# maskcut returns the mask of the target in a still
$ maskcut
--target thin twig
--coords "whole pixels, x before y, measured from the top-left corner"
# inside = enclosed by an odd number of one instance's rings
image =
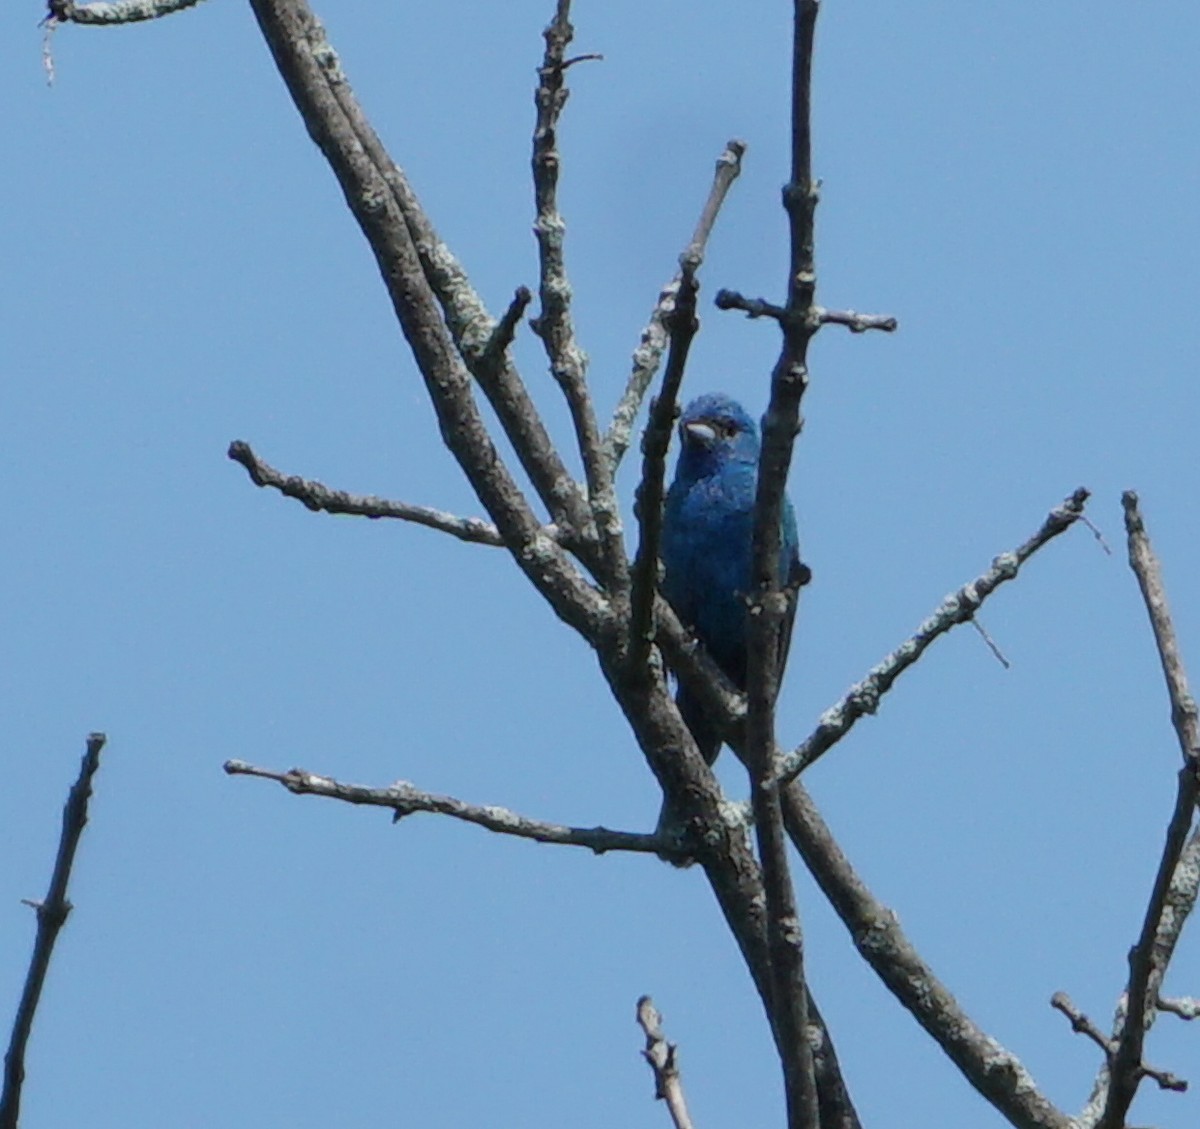
[[[1117,1047],[1117,1041],[1106,1036],[1089,1017],[1078,1009],[1064,992],[1058,991],[1051,998],[1051,1006],[1063,1013],[1070,1021],[1074,1032],[1084,1034],[1099,1046],[1105,1053],[1106,1062],[1111,1066]],[[1161,1089],[1177,1092],[1187,1092],[1188,1082],[1169,1072],[1160,1070],[1141,1063],[1138,1068],[1139,1077],[1149,1077],[1158,1084]]]
[[[860,313],[852,310],[840,311],[813,305],[810,320],[817,326],[831,324],[844,326],[854,333],[861,333],[871,330],[893,332],[899,327],[895,316]],[[735,310],[745,312],[750,319],[767,317],[783,324],[791,315],[788,309],[772,303],[762,298],[748,298],[736,291],[728,289],[720,289],[714,299],[716,306],[723,310]]]
[[[253,776],[278,782],[294,794],[319,796],[358,805],[388,808],[394,812],[394,821],[418,812],[438,814],[476,825],[496,833],[552,844],[584,847],[599,855],[612,850],[647,854],[674,853],[674,848],[662,837],[650,834],[616,831],[601,827],[586,828],[566,826],[529,818],[499,806],[469,804],[454,797],[426,792],[405,781],[398,781],[388,787],[378,788],[346,783],[297,768],[284,771],[265,769],[240,760],[228,760],[223,767],[226,774]]]
[[[5,1062],[3,1092],[0,1096],[0,1129],[18,1129],[21,1093],[25,1075],[25,1053],[34,1018],[57,937],[73,907],[67,898],[67,887],[80,838],[87,821],[88,803],[92,793],[92,779],[99,767],[99,758],[106,741],[104,733],[90,733],[77,780],[70,790],[63,811],[61,836],[47,897],[40,903],[31,902],[37,919],[34,947],[22,995],[17,1009]]]
[[[1002,666],[1006,669],[1010,669],[1011,665],[990,635],[980,622],[977,617],[972,617],[970,621],[993,655]]]
[[[1157,1003],[1158,1010],[1173,1014],[1182,1019],[1190,1021],[1200,1018],[1200,999],[1192,997],[1160,997]]]
[[[634,353],[632,370],[625,389],[615,410],[604,440],[607,456],[614,473],[626,451],[642,401],[651,384],[669,340],[667,327],[674,310],[682,277],[681,271],[665,286]],[[701,262],[717,217],[731,186],[740,174],[742,159],[746,151],[746,143],[732,138],[717,159],[713,182],[689,244],[687,256]]]
[[[637,1002],[636,1013],[637,1021],[645,1035],[645,1047],[641,1053],[654,1074],[656,1099],[666,1101],[675,1129],[692,1129],[693,1124],[688,1111],[677,1060],[677,1046],[667,1041],[661,1027],[662,1015],[657,1011],[650,996],[641,996]]]
[[[1200,792],[1196,773],[1200,765],[1200,715],[1189,689],[1161,575],[1161,567],[1151,545],[1134,491],[1122,495],[1130,565],[1136,576],[1150,620],[1167,687],[1173,725],[1184,762],[1179,772],[1175,807],[1168,824],[1166,839],[1139,938],[1129,954],[1130,975],[1126,991],[1125,1021],[1118,1034],[1111,1060],[1107,1099],[1099,1124],[1106,1129],[1115,1129],[1123,1123],[1145,1070],[1142,1059],[1145,1035],[1154,1018],[1154,1006],[1167,965],[1157,944],[1195,813],[1195,805]]]
[[[750,299],[735,291],[723,288],[718,290],[714,298],[714,304],[721,310],[736,310],[745,312],[750,319],[767,317],[781,323],[785,321],[788,315],[786,308],[770,302],[763,298]]]
[[[286,79],[304,83],[304,98],[297,97],[297,104],[316,137],[332,130],[342,145],[346,128],[383,183],[381,191],[387,196],[407,227],[423,276],[440,308],[447,329],[466,366],[491,405],[524,470],[551,518],[563,532],[562,540],[590,564],[596,533],[582,490],[562,462],[526,386],[507,353],[488,354],[488,346],[494,339],[497,325],[450,247],[441,239],[402,169],[391,158],[355,97],[334,48],[323,29],[303,4],[282,4],[257,10],[270,44],[285,22],[320,73],[321,83],[314,82],[309,68],[286,67],[287,54],[276,54]],[[342,120],[321,103],[326,90],[335,101]]]
[[[357,495],[329,487],[315,480],[284,474],[258,458],[249,445],[242,441],[233,441],[228,451],[228,457],[245,468],[251,479],[257,486],[274,488],[286,496],[298,500],[310,510],[345,515],[363,516],[373,519],[396,519],[414,523],[449,534],[463,541],[495,547],[503,547],[504,541],[495,525],[481,518],[459,516],[432,508],[372,496]],[[556,536],[555,527],[547,526],[544,531],[552,538]]]
[[[1111,1058],[1114,1047],[1113,1041],[1107,1036],[1082,1012],[1076,1007],[1065,992],[1056,991],[1049,1002],[1053,1008],[1059,1011],[1068,1018],[1075,1033],[1085,1035],[1101,1048],[1107,1058]]]
[[[1194,908],[1197,897],[1197,884],[1200,879],[1200,829],[1192,833],[1175,869],[1155,940],[1155,965],[1164,969],[1169,965],[1185,923]],[[1111,1071],[1107,1059],[1099,1070],[1084,1108],[1074,1119],[1075,1129],[1093,1129],[1101,1123],[1107,1103],[1111,1082]],[[1114,1043],[1126,1026],[1128,995],[1123,992],[1115,1009],[1112,1027]],[[1164,999],[1157,1006],[1164,1011],[1173,1010]],[[1157,1013],[1147,1009],[1147,1020],[1152,1023]],[[1187,1000],[1174,1001],[1184,1005],[1182,1010],[1186,1011]]]
[[[499,531],[513,560],[558,616],[591,641],[611,630],[612,609],[605,597],[590,584],[557,541],[550,539],[497,449],[475,399],[472,378],[427,275],[425,262],[400,201],[398,188],[386,177],[384,160],[363,137],[372,138],[325,33],[304,0],[250,0],[252,8],[291,95],[309,131],[337,177],[351,211],[374,253],[398,323],[414,358],[437,417],[442,438]]]
[[[534,98],[537,112],[533,141],[532,167],[537,215],[533,226],[538,245],[540,314],[529,323],[544,345],[551,372],[567,402],[588,487],[588,502],[600,541],[601,580],[619,605],[627,599],[628,572],[618,503],[614,492],[612,469],[605,455],[586,375],[588,360],[577,339],[571,312],[572,291],[566,268],[564,250],[565,221],[559,211],[557,191],[560,163],[556,128],[570,93],[565,83],[565,52],[575,33],[570,22],[570,0],[557,0],[555,17],[544,31],[545,51]]]
[[[820,325],[830,324],[843,326],[856,334],[874,330],[893,333],[898,327],[898,320],[892,315],[865,314],[851,310],[839,311],[817,306],[814,311]]]
[[[113,2],[76,3],[72,0],[48,0],[48,21],[86,25],[113,25],[144,21],[163,17],[197,5],[202,0],[117,0]]]
[[[1085,515],[1081,518],[1081,522],[1092,532],[1093,536],[1106,555],[1112,556],[1112,550],[1099,528]]]
[[[670,351],[660,394],[652,403],[649,420],[642,439],[643,461],[642,474],[637,490],[635,509],[639,528],[639,542],[631,573],[630,630],[630,662],[639,665],[647,661],[655,634],[653,613],[658,585],[659,559],[662,529],[666,457],[678,409],[677,402],[691,344],[699,327],[696,315],[697,270],[700,265],[701,254],[695,239],[680,257],[680,280],[676,303],[669,320]]]
[[[790,836],[820,888],[843,922],[859,952],[901,1003],[955,1064],[969,1083],[1017,1129],[1072,1129],[1073,1122],[1045,1097],[1018,1057],[979,1027],[925,962],[904,932],[898,917],[872,894],[837,844],[811,798],[797,780],[783,790],[784,811]]]
[[[495,366],[514,340],[517,327],[526,309],[532,300],[532,293],[523,285],[516,289],[513,298],[504,314],[488,339],[480,356],[480,363],[489,366]]]
[[[792,780],[843,738],[860,718],[876,713],[883,697],[903,672],[913,665],[936,639],[958,625],[972,620],[981,605],[1002,584],[1015,578],[1023,565],[1037,550],[1067,529],[1081,517],[1089,492],[1081,487],[1049,514],[1038,531],[1018,548],[995,558],[990,569],[946,598],[908,640],[873,668],[836,703],[823,713],[814,732],[783,761],[780,771],[783,781]]]

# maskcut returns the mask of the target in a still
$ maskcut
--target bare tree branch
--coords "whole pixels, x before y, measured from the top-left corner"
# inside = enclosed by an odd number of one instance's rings
[[[1075,1033],[1085,1035],[1101,1048],[1107,1057],[1111,1056],[1113,1049],[1113,1043],[1089,1018],[1076,1007],[1065,992],[1058,991],[1051,997],[1050,1005],[1068,1018]]]
[[[1126,992],[1125,1018],[1118,1031],[1110,1063],[1107,1097],[1099,1124],[1104,1129],[1120,1129],[1142,1078],[1148,1072],[1143,1063],[1144,1035],[1154,1020],[1154,1008],[1175,940],[1166,948],[1159,942],[1165,916],[1179,917],[1169,906],[1180,877],[1192,889],[1185,914],[1193,907],[1200,874],[1179,874],[1200,791],[1196,773],[1200,767],[1200,716],[1190,692],[1163,584],[1160,565],[1151,545],[1134,491],[1122,495],[1130,565],[1136,575],[1149,617],[1168,690],[1172,720],[1184,762],[1179,772],[1175,806],[1167,828],[1166,840],[1138,940],[1129,953],[1130,974]],[[1172,924],[1175,938],[1184,922]]]
[[[357,495],[329,487],[317,481],[284,474],[258,458],[249,445],[242,441],[235,441],[229,446],[228,457],[245,468],[253,482],[258,486],[274,488],[284,495],[300,501],[310,510],[345,515],[363,516],[373,519],[397,519],[414,523],[447,533],[463,541],[501,548],[505,545],[495,525],[480,518],[459,516],[429,507],[371,496]],[[545,534],[553,539],[557,539],[557,530],[552,526],[543,527]]]
[[[349,205],[375,255],[396,314],[435,407],[443,439],[494,522],[514,560],[559,616],[591,640],[612,630],[613,620],[607,601],[588,584],[558,545],[546,535],[499,455],[475,404],[469,376],[426,278],[412,234],[384,176],[345,109],[347,103],[355,105],[345,77],[321,27],[303,0],[250,0],[260,27],[307,127],[339,179]]]
[[[493,330],[480,355],[480,363],[491,367],[501,361],[505,352],[513,343],[518,325],[532,299],[532,293],[524,286],[520,286],[516,290],[508,308]]]
[[[661,392],[651,405],[650,416],[642,441],[643,457],[642,475],[637,491],[635,510],[639,527],[639,541],[631,575],[630,661],[637,664],[646,663],[654,638],[654,613],[658,584],[667,452],[678,411],[677,401],[691,344],[699,327],[696,315],[697,271],[701,263],[701,254],[694,239],[680,257],[681,267],[676,302],[668,321],[670,350]]]
[[[870,330],[893,332],[898,328],[898,320],[892,315],[863,314],[852,310],[843,311],[830,310],[814,305],[811,320],[818,326],[833,324],[845,326],[853,333],[861,333]],[[720,289],[715,296],[715,303],[721,310],[736,310],[745,312],[750,319],[766,317],[782,323],[791,316],[787,308],[776,305],[762,298],[747,298],[735,290]]]
[[[614,492],[612,468],[605,456],[591,397],[586,381],[587,357],[579,345],[571,314],[572,293],[564,258],[565,223],[558,209],[557,190],[560,162],[557,144],[557,124],[570,93],[565,85],[565,52],[575,33],[570,22],[570,0],[557,0],[556,15],[544,32],[546,48],[535,95],[537,118],[534,132],[532,165],[537,213],[534,227],[539,252],[541,313],[530,324],[543,342],[552,374],[567,400],[588,487],[588,500],[600,542],[601,579],[619,608],[628,599],[628,572],[618,503]]]
[[[683,275],[681,270],[663,289],[633,357],[633,367],[625,389],[614,413],[605,437],[605,449],[614,474],[625,453],[642,401],[651,384],[669,340],[668,326],[676,304]],[[712,186],[684,256],[689,261],[702,262],[713,227],[730,188],[739,175],[746,146],[741,140],[731,139],[717,160]]]
[[[1070,1020],[1073,1032],[1084,1034],[1099,1046],[1105,1054],[1106,1062],[1111,1064],[1117,1049],[1117,1041],[1108,1037],[1082,1012],[1077,1008],[1066,994],[1060,991],[1055,993],[1051,999],[1051,1006],[1065,1015]],[[1188,1082],[1168,1072],[1153,1068],[1143,1063],[1138,1066],[1139,1075],[1153,1079],[1161,1089],[1177,1092],[1187,1092]]]
[[[846,327],[854,334],[875,330],[893,333],[898,327],[898,322],[895,316],[859,313],[853,310],[838,311],[818,306],[813,308],[819,325],[838,325]]]
[[[340,110],[346,126],[383,183],[409,231],[424,276],[441,309],[450,335],[471,373],[492,406],[522,466],[549,513],[563,531],[563,539],[587,559],[596,535],[591,515],[578,483],[567,471],[520,376],[506,353],[492,348],[498,326],[449,247],[442,241],[402,170],[394,163],[354,96],[336,54],[318,21],[308,13],[309,25],[304,28],[305,40],[296,46],[310,52]],[[305,121],[314,137],[313,123]]]
[[[876,899],[854,871],[803,788],[794,779],[781,793],[788,834],[869,964],[981,1094],[1019,1129],[1068,1129],[1069,1121],[1039,1090],[1019,1059],[974,1023],[909,942],[894,914]],[[664,603],[657,610],[659,643],[676,673],[704,703],[711,716],[722,719],[735,752],[745,759],[740,732],[745,718],[745,699],[721,676]],[[978,607],[980,585],[985,598],[1035,551],[1076,521],[1088,495],[1081,489],[1050,514],[1037,534],[1015,551],[998,558],[992,570],[952,596],[926,626],[940,633],[969,617],[953,618],[962,599]],[[916,636],[872,674],[900,663],[903,670],[920,656],[907,653],[913,646],[929,646]],[[847,728],[867,710],[851,706],[853,691],[836,708],[854,716],[836,721]],[[831,724],[833,711],[827,711],[822,724]],[[783,762],[782,754],[775,752],[775,763]],[[808,741],[816,741],[821,728]]]
[[[792,780],[841,740],[859,719],[876,712],[882,698],[900,675],[917,661],[932,642],[955,626],[972,620],[979,607],[1003,583],[1016,578],[1021,567],[1037,550],[1066,530],[1081,517],[1090,492],[1081,487],[1050,513],[1036,533],[1016,549],[995,558],[990,569],[945,598],[940,606],[921,624],[913,635],[872,669],[835,704],[823,713],[816,728],[808,738],[783,760],[779,773],[785,782]]]
[[[654,854],[673,850],[661,836],[611,830],[603,827],[583,828],[556,824],[530,818],[497,805],[472,805],[454,797],[426,792],[405,781],[398,781],[388,787],[376,788],[343,782],[297,768],[284,772],[261,768],[240,760],[228,760],[223,767],[226,774],[251,776],[277,781],[294,794],[319,796],[358,805],[388,808],[394,812],[394,821],[418,812],[438,814],[476,825],[497,833],[550,844],[585,847],[598,854],[614,851]]]
[[[801,427],[800,404],[808,382],[806,358],[809,340],[818,326],[811,316],[816,282],[813,247],[814,216],[817,194],[811,167],[811,84],[813,44],[818,7],[817,0],[794,0],[791,117],[791,175],[782,195],[789,222],[790,250],[785,319],[781,323],[783,342],[772,376],[770,401],[763,422],[756,494],[748,616],[746,757],[765,894],[775,1020],[784,1076],[789,1129],[818,1129],[820,1116],[812,1049],[809,1039],[802,931],[789,869],[780,791],[775,764],[775,706],[780,674],[780,638],[789,603],[780,572],[783,500],[795,439]]]
[[[250,0],[263,33],[307,127],[339,179],[351,208],[376,256],[395,310],[437,411],[443,439],[458,461],[520,568],[561,618],[581,632],[595,646],[602,670],[658,780],[673,803],[695,829],[694,849],[747,963],[768,1015],[772,1014],[760,875],[740,824],[727,822],[722,794],[671,700],[660,664],[652,662],[634,674],[624,660],[621,623],[603,595],[587,584],[535,519],[499,457],[474,404],[467,375],[427,280],[428,268],[400,202],[400,180],[389,180],[364,137],[366,128],[336,56],[303,0]]]
[[[114,25],[155,19],[198,5],[202,0],[118,0],[111,2],[76,3],[72,0],[48,0],[48,21],[86,25]]]
[[[698,325],[695,315],[696,282],[690,271],[681,281],[678,302],[671,316],[672,343],[662,393],[651,403],[651,415],[643,440],[643,467],[635,507],[639,530],[639,542],[632,570],[630,633],[630,662],[646,663],[655,635],[654,616],[659,576],[666,456],[674,423],[678,413],[677,397],[690,344]]]
[[[662,1018],[649,996],[643,996],[638,999],[636,1011],[637,1021],[645,1035],[645,1047],[642,1053],[653,1072],[655,1081],[655,1098],[666,1102],[675,1129],[693,1129],[693,1124],[688,1111],[677,1060],[677,1046],[667,1041],[661,1027]]]
[[[1195,905],[1197,897],[1197,886],[1200,881],[1200,829],[1192,833],[1176,866],[1159,921],[1155,942],[1154,966],[1166,972],[1184,925]],[[1096,1077],[1087,1103],[1075,1120],[1076,1129],[1095,1129],[1104,1117],[1112,1080],[1111,1056],[1107,1056]],[[1121,996],[1116,1007],[1112,1027],[1111,1045],[1115,1047],[1119,1036],[1126,1029],[1129,997],[1127,989]],[[1155,1010],[1148,1007],[1145,1014],[1147,1030],[1157,1017]],[[1157,1006],[1162,1010],[1175,1010],[1167,1006],[1168,1001],[1160,1000]],[[1171,1001],[1183,1005],[1182,1011],[1186,1011],[1187,1000]],[[1151,978],[1161,983],[1162,975]]]
[[[973,1087],[1018,1129],[1072,1129],[1071,1121],[1045,1097],[1018,1058],[978,1027],[920,956],[904,932],[896,915],[874,897],[838,846],[807,792],[794,780],[783,792],[785,815],[790,836],[822,890],[845,925],[860,953],[889,989],[950,1058]]]
[[[1158,1009],[1163,1012],[1168,1012],[1182,1019],[1189,1021],[1200,1018],[1200,999],[1192,997],[1160,997],[1157,1003]]]
[[[0,1129],[18,1129],[21,1093],[25,1075],[25,1053],[34,1018],[57,937],[72,908],[66,894],[74,859],[87,818],[88,803],[92,793],[92,779],[98,769],[100,753],[107,740],[103,733],[90,733],[77,780],[71,788],[63,812],[62,831],[47,897],[41,902],[30,902],[36,912],[37,926],[33,952],[22,995],[17,1009],[5,1062],[3,1092],[0,1096]]]

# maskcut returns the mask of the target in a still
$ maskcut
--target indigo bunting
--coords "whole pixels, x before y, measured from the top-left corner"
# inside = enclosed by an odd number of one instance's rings
[[[722,393],[710,393],[693,400],[683,412],[679,426],[681,448],[674,479],[665,499],[661,546],[664,596],[730,681],[742,691],[746,686],[753,527],[760,441],[757,425],[739,404]],[[785,496],[781,518],[780,583],[791,595],[780,635],[780,675],[787,656],[799,587],[809,580],[809,569],[801,563],[794,510]],[[714,763],[722,743],[718,729],[698,701],[681,684],[675,700],[706,762]],[[670,819],[665,807],[659,825]]]

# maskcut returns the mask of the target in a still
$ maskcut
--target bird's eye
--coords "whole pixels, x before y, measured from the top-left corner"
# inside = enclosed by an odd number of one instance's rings
[[[737,430],[736,426],[731,420],[724,419],[714,421],[715,430],[724,438],[729,438],[733,436]]]

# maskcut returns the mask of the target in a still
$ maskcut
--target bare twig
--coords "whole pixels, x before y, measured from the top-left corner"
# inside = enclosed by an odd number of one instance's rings
[[[1017,1129],[1072,1129],[1072,1120],[1056,1108],[1042,1093],[1019,1059],[979,1027],[925,962],[905,934],[896,915],[874,897],[837,844],[811,798],[797,780],[783,790],[784,811],[789,834],[816,881],[843,922],[861,955],[898,999],[955,1064],[969,1083]]]
[[[398,781],[388,787],[376,788],[344,782],[296,768],[285,771],[265,769],[240,760],[228,760],[223,767],[226,774],[253,776],[278,782],[294,794],[319,796],[358,805],[388,808],[394,812],[394,821],[418,812],[444,815],[494,832],[544,843],[584,847],[598,854],[614,851],[654,854],[663,852],[674,853],[672,846],[660,836],[611,830],[603,827],[579,828],[533,819],[499,806],[469,804],[454,797],[426,792],[405,781]]]
[[[787,319],[788,315],[786,308],[770,302],[762,298],[748,299],[737,291],[721,288],[714,297],[714,304],[721,310],[736,310],[744,312],[752,319],[767,317],[781,323]]]
[[[814,305],[811,314],[811,319],[816,326],[831,324],[844,326],[854,333],[860,333],[872,330],[891,332],[898,328],[898,320],[892,315],[863,314],[852,310],[843,311],[830,310]],[[761,298],[748,298],[736,291],[728,289],[720,289],[714,299],[716,306],[723,310],[735,310],[745,312],[750,319],[765,317],[783,323],[791,317],[788,309]]]
[[[838,702],[823,713],[815,730],[782,762],[781,775],[785,781],[793,779],[837,743],[861,717],[875,713],[883,696],[901,674],[915,663],[934,640],[959,624],[971,621],[981,605],[1002,584],[1015,578],[1023,564],[1039,549],[1079,520],[1089,495],[1087,489],[1079,488],[1049,514],[1038,531],[1018,548],[995,558],[990,569],[946,598],[935,612],[924,621],[910,638],[875,667]]]
[[[1092,533],[1094,538],[1106,555],[1111,556],[1112,550],[1099,528],[1085,515],[1080,520]]]
[[[494,367],[513,342],[517,326],[532,299],[532,294],[524,285],[516,289],[514,296],[505,313],[495,327],[483,348],[479,363]]]
[[[1073,1031],[1078,1034],[1084,1034],[1100,1047],[1107,1057],[1111,1056],[1113,1049],[1113,1042],[1083,1013],[1076,1007],[1065,992],[1057,991],[1051,998],[1050,1003],[1053,1008],[1061,1012],[1070,1020]]]
[[[551,517],[563,531],[563,540],[589,560],[596,535],[582,490],[564,466],[520,375],[506,353],[488,353],[488,346],[494,339],[497,325],[449,246],[441,239],[403,172],[393,161],[354,96],[336,52],[319,23],[303,3],[262,9],[258,14],[269,44],[285,25],[319,70],[320,82],[310,72],[304,76],[311,97],[295,99],[309,126],[333,125],[340,145],[348,142],[347,131],[382,182],[382,189],[408,230],[422,273],[442,312],[447,329],[466,366],[492,406],[522,466]],[[324,93],[336,101],[337,115],[324,104],[318,117],[313,107],[323,102]],[[281,64],[287,57],[276,54],[286,80],[299,79],[299,72],[291,77]]]
[[[654,638],[654,609],[657,591],[663,510],[666,457],[678,409],[677,402],[691,344],[699,327],[696,316],[697,270],[701,264],[703,244],[698,230],[693,240],[680,256],[680,273],[675,305],[668,320],[670,351],[660,394],[652,403],[649,420],[642,439],[643,469],[637,492],[635,509],[639,527],[639,541],[631,576],[630,661],[638,665],[646,663]]]
[[[661,394],[652,402],[649,422],[643,438],[643,467],[635,507],[639,528],[639,543],[631,573],[630,662],[641,664],[646,661],[654,640],[654,609],[657,593],[663,509],[666,456],[674,423],[678,413],[677,399],[691,342],[698,326],[695,314],[696,284],[693,271],[685,270],[680,286],[679,300],[671,316],[671,348]]]
[[[117,0],[113,2],[76,3],[72,0],[49,0],[47,21],[88,25],[114,25],[156,19],[197,5],[202,0]]]
[[[980,622],[977,617],[972,617],[970,621],[972,625],[981,637],[985,644],[997,660],[1005,669],[1009,669],[1011,665],[990,635]]]
[[[1142,1062],[1145,1035],[1154,1018],[1154,1007],[1171,953],[1159,944],[1165,916],[1179,916],[1170,909],[1200,791],[1196,774],[1200,764],[1200,716],[1190,692],[1162,580],[1161,567],[1150,543],[1134,491],[1122,495],[1130,565],[1136,575],[1152,627],[1168,691],[1172,720],[1184,763],[1179,772],[1175,806],[1167,828],[1166,840],[1139,937],[1129,954],[1130,975],[1126,991],[1125,1021],[1120,1027],[1111,1057],[1107,1098],[1099,1124],[1106,1129],[1122,1126],[1142,1076],[1149,1073]],[[1189,911],[1195,900],[1196,875],[1185,875],[1191,886]]]
[[[790,248],[785,319],[781,320],[782,346],[771,377],[771,396],[763,421],[756,493],[750,579],[747,658],[747,714],[745,749],[766,903],[776,1038],[783,1070],[789,1129],[818,1129],[820,1116],[813,1056],[809,1038],[802,933],[789,867],[779,782],[775,764],[775,706],[780,674],[780,638],[789,603],[780,572],[784,495],[795,439],[801,427],[800,404],[808,383],[807,346],[818,325],[812,315],[816,281],[813,246],[814,218],[817,192],[812,173],[811,104],[812,59],[818,0],[794,0],[791,117],[791,175],[782,195],[789,222]]]
[[[5,1062],[3,1092],[0,1096],[0,1129],[17,1129],[22,1088],[25,1076],[25,1053],[34,1018],[57,937],[72,908],[67,898],[67,890],[74,859],[86,821],[93,777],[98,769],[100,753],[106,741],[104,733],[93,733],[88,736],[78,778],[70,790],[63,812],[61,836],[47,896],[42,902],[30,902],[36,912],[37,922],[34,948],[22,995],[17,1009]]]
[[[363,516],[373,519],[397,519],[414,523],[447,533],[463,541],[503,548],[504,542],[494,524],[475,517],[462,517],[429,507],[371,496],[357,495],[329,487],[317,481],[284,474],[258,458],[249,445],[242,441],[233,441],[228,451],[228,457],[244,467],[255,484],[261,487],[270,487],[301,502],[310,510],[337,514]],[[544,528],[548,536],[556,537],[556,530],[549,526]]]
[[[436,412],[443,440],[497,527],[513,560],[558,615],[591,641],[612,628],[612,609],[556,542],[547,536],[496,448],[475,401],[470,376],[425,273],[423,261],[397,197],[363,137],[366,130],[348,84],[321,27],[304,0],[251,0],[251,5],[281,73],[309,131],[338,177],[348,204],[375,255],[398,322],[406,338]]]
[[[1195,906],[1200,875],[1200,829],[1192,833],[1181,855],[1170,884],[1156,934],[1154,963],[1156,968],[1167,969],[1186,921]],[[1074,1121],[1078,1129],[1092,1129],[1102,1123],[1112,1082],[1110,1064],[1107,1058],[1096,1076],[1087,1104]],[[1127,1025],[1128,991],[1121,995],[1116,1007],[1112,1027],[1113,1046]],[[1148,1007],[1146,1013],[1147,1028],[1156,1018],[1156,1012]],[[1173,1010],[1161,999],[1157,1006],[1162,1010]],[[1186,1006],[1187,1001],[1175,1001]]]
[[[675,1129],[692,1129],[693,1125],[687,1107],[678,1065],[676,1045],[667,1041],[661,1027],[662,1018],[649,996],[641,996],[637,1003],[636,1018],[645,1035],[645,1049],[641,1052],[654,1073],[656,1099],[666,1101]]]
[[[1160,997],[1156,1004],[1160,1011],[1171,1013],[1182,1019],[1189,1021],[1200,1018],[1200,999],[1192,997]]]
[[[1066,994],[1060,991],[1055,993],[1051,999],[1051,1006],[1063,1013],[1070,1021],[1074,1032],[1084,1034],[1101,1048],[1110,1067],[1117,1049],[1117,1041],[1108,1037],[1082,1012],[1077,1008]],[[1178,1092],[1187,1092],[1188,1082],[1168,1072],[1159,1070],[1140,1063],[1138,1070],[1140,1076],[1152,1078],[1163,1089]]]
[[[633,367],[625,389],[613,415],[605,440],[605,449],[614,473],[626,451],[637,415],[646,392],[651,385],[669,338],[667,327],[675,307],[683,275],[681,271],[663,290],[633,356]],[[734,180],[739,176],[746,145],[741,140],[731,139],[717,160],[713,183],[685,254],[689,260],[702,261],[716,218]]]
[[[611,466],[605,456],[586,376],[588,360],[578,341],[571,313],[572,294],[564,257],[565,222],[559,211],[557,193],[560,159],[557,143],[557,125],[570,93],[565,85],[565,52],[575,33],[570,21],[570,0],[557,0],[555,16],[544,32],[546,46],[535,96],[537,115],[533,139],[532,166],[537,214],[534,225],[539,254],[541,311],[530,326],[543,341],[552,374],[563,393],[570,412],[588,487],[588,501],[600,541],[601,580],[619,603],[627,599],[628,571]]]
[[[827,309],[817,306],[815,312],[819,324],[824,325],[830,324],[844,326],[855,334],[875,330],[886,332],[894,332],[898,327],[898,321],[894,316],[888,315],[865,314],[850,310],[840,311]]]

